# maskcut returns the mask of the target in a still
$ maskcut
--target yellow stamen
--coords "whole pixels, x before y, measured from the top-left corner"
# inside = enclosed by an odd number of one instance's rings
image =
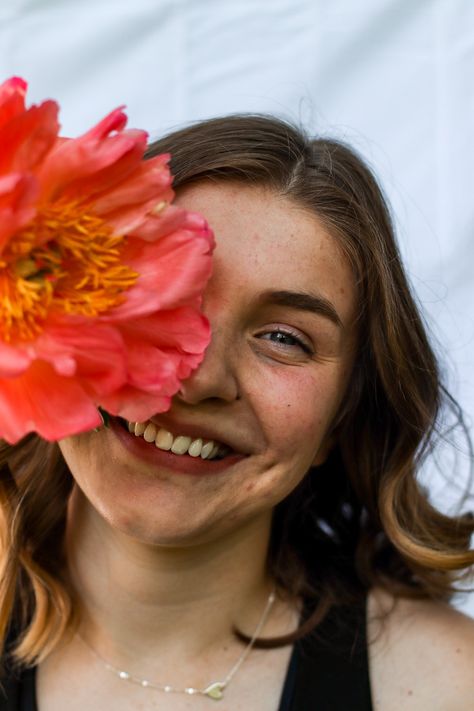
[[[33,222],[14,236],[0,259],[0,338],[7,342],[33,340],[43,329],[46,318],[50,312],[81,315],[92,317],[102,314],[123,302],[125,293],[136,281],[138,274],[121,261],[127,237],[116,235],[103,219],[91,213],[84,212],[77,203],[56,203],[41,209]]]

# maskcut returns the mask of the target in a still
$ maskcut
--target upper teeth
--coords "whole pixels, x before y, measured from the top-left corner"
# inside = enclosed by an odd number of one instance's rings
[[[179,455],[187,454],[193,457],[200,457],[203,459],[213,459],[219,454],[225,454],[228,450],[228,448],[211,440],[204,440],[201,438],[193,439],[189,436],[179,435],[175,436],[170,432],[149,421],[147,422],[129,422],[128,427],[129,431],[137,436],[142,436],[148,443],[154,443],[156,447],[162,450],[169,451]]]

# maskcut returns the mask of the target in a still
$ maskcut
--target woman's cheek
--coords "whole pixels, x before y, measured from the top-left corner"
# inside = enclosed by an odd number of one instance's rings
[[[336,409],[338,390],[334,381],[335,372],[316,374],[307,366],[272,366],[270,372],[261,373],[258,385],[251,395],[261,425],[271,449],[287,456],[294,450],[297,443],[302,450],[315,452],[326,433]]]

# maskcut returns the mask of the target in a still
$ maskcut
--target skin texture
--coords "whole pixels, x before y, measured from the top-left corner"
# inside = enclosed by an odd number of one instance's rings
[[[374,711],[466,711],[471,708],[474,697],[474,621],[446,605],[424,600],[396,600],[381,590],[374,590],[369,599],[368,611],[370,620],[368,631],[371,686]]]

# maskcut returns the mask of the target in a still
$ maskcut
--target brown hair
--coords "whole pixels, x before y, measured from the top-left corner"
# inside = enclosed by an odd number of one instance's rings
[[[417,477],[422,459],[431,452],[441,433],[442,413],[450,407],[462,428],[462,413],[441,385],[438,366],[401,265],[386,202],[371,172],[353,151],[338,141],[308,138],[302,131],[282,121],[266,116],[233,116],[197,123],[151,144],[147,156],[170,151],[175,189],[201,181],[230,181],[266,187],[290,199],[317,215],[340,243],[354,270],[360,293],[359,318],[359,348],[347,400],[337,420],[337,443],[324,465],[310,471],[302,482],[275,510],[268,565],[280,588],[306,601],[313,612],[295,635],[273,641],[273,645],[290,642],[313,629],[331,605],[350,604],[361,599],[372,586],[381,586],[396,595],[450,599],[456,584],[474,563],[474,551],[468,549],[474,523],[470,513],[451,517],[434,509]],[[70,627],[74,611],[64,573],[65,563],[62,546],[71,476],[56,446],[30,435],[14,447],[0,445],[0,532],[2,549],[0,563],[0,639],[4,638],[16,604],[20,627],[25,630],[16,651],[17,658],[28,663],[44,656]]]

